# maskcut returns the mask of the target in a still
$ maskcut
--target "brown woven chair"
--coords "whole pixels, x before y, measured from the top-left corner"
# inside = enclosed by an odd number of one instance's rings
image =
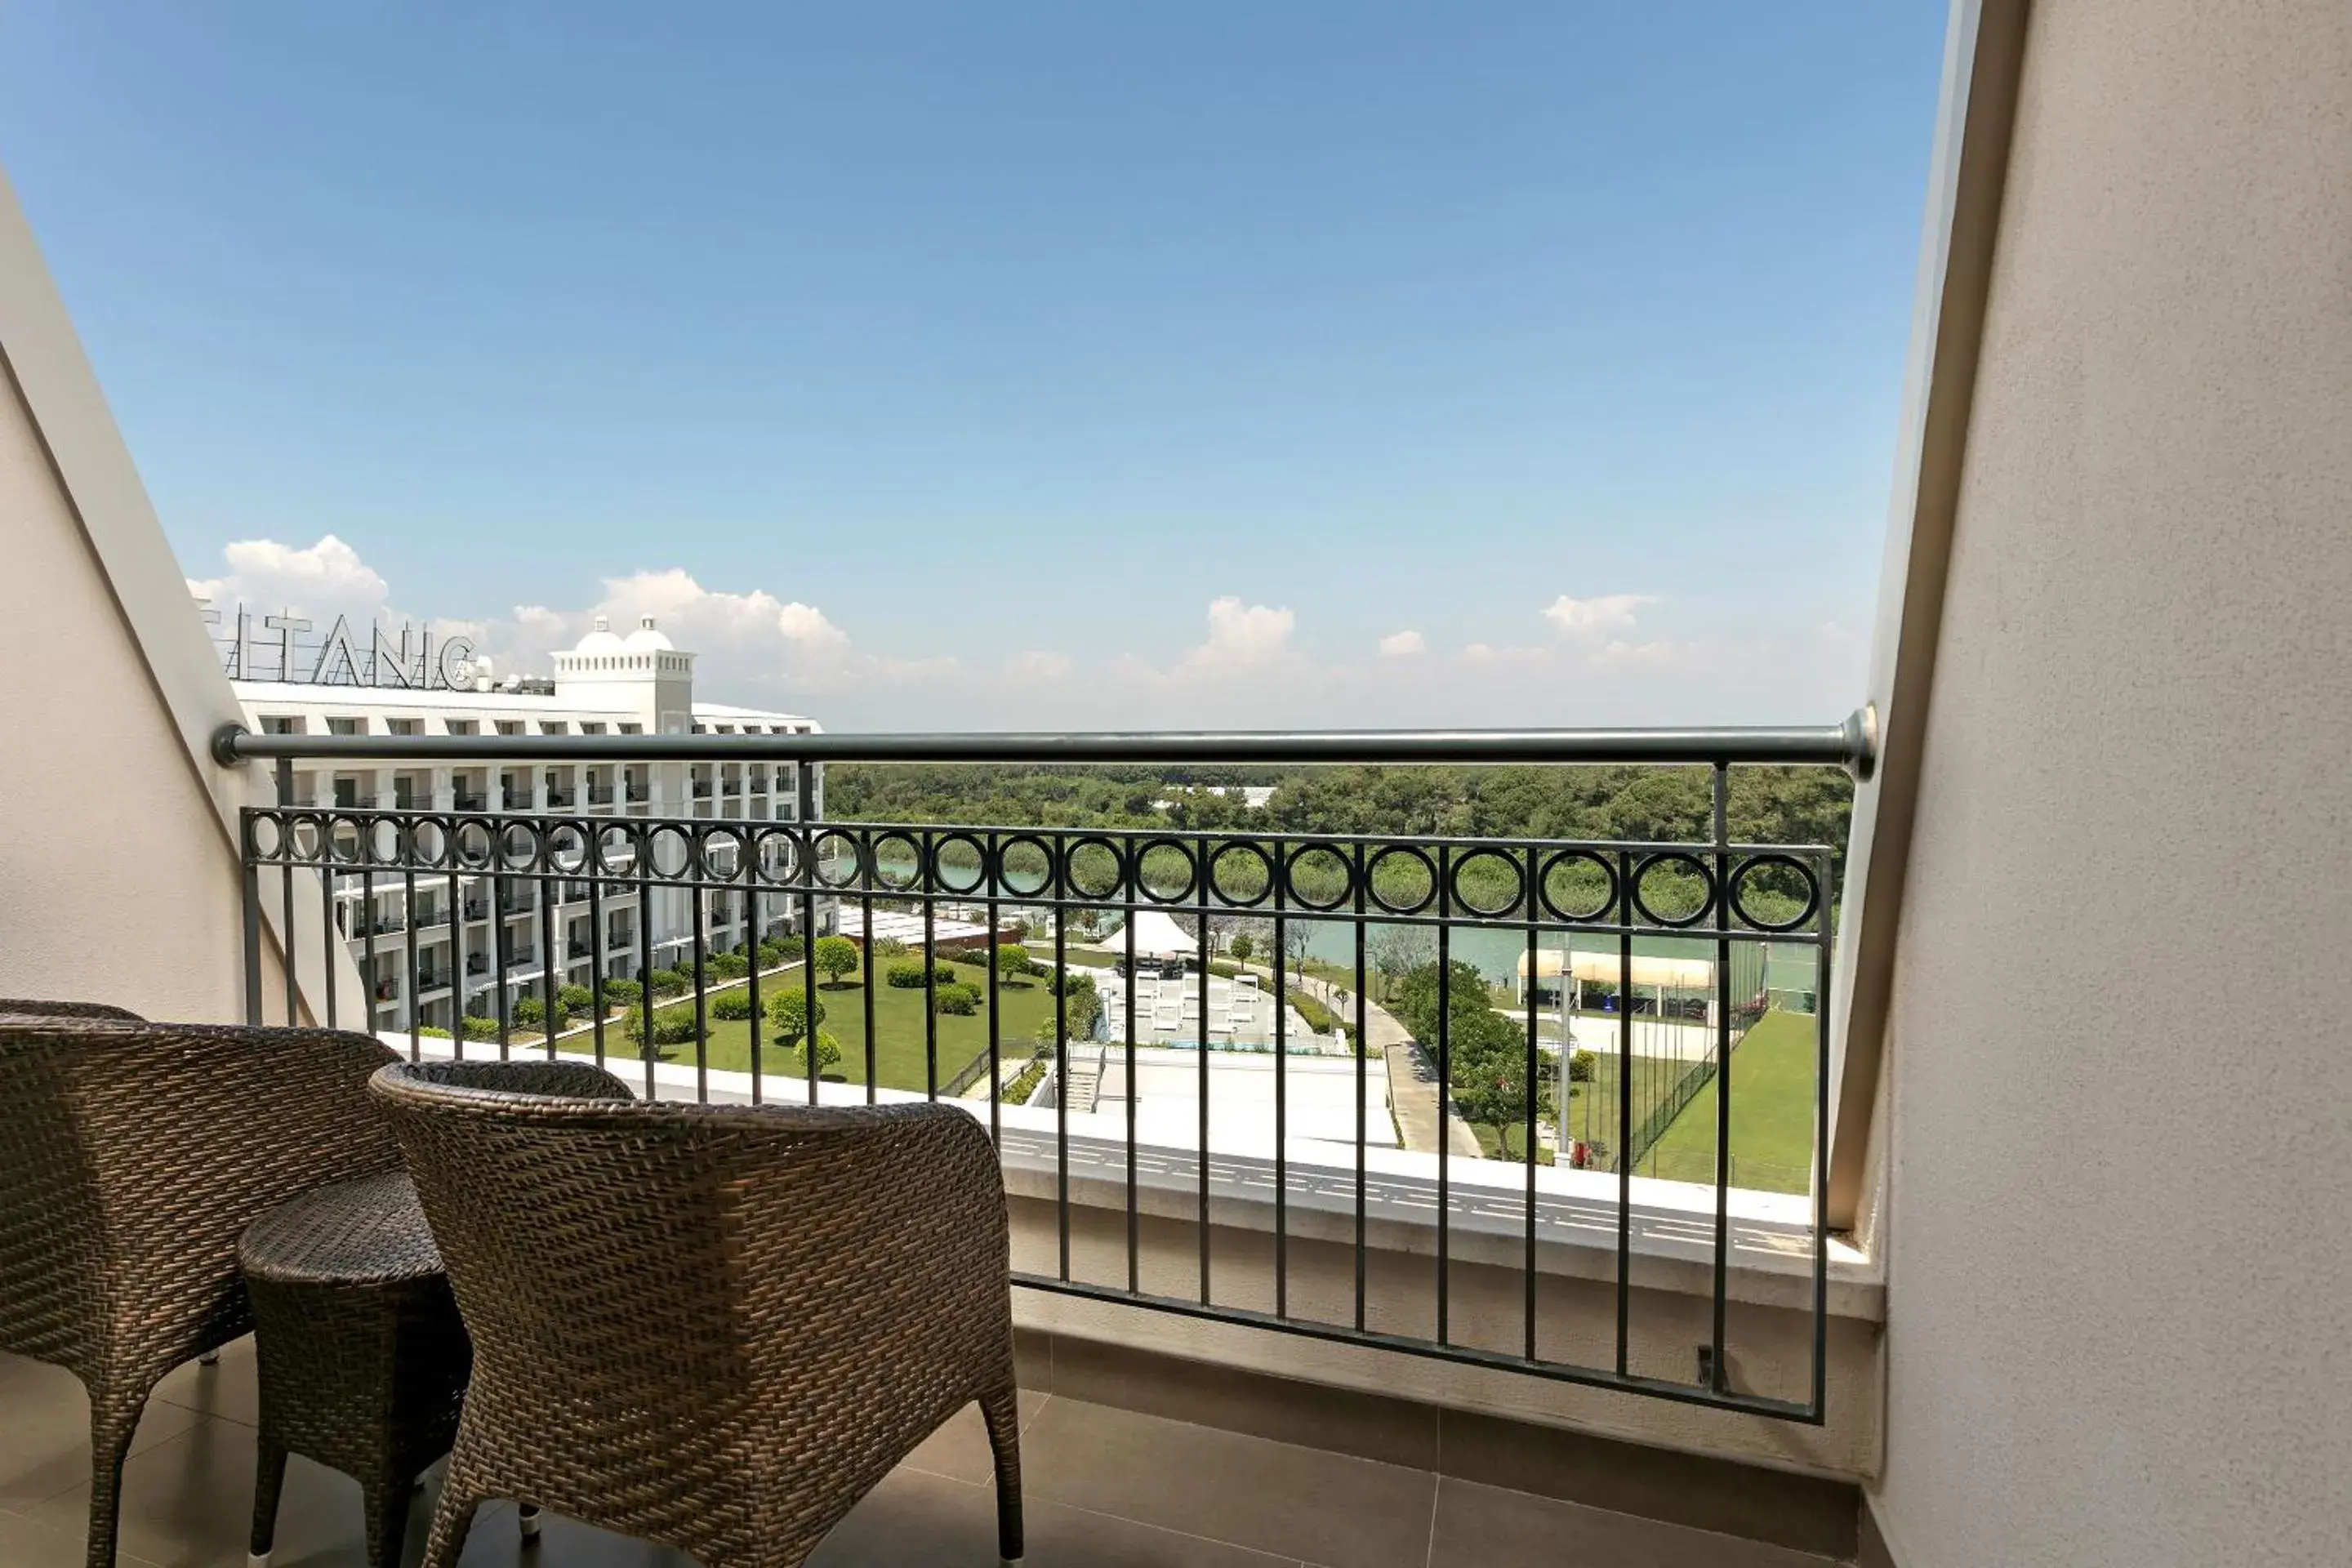
[[[862,1496],[961,1406],[978,1400],[995,1453],[1002,1556],[1018,1561],[1022,1541],[1006,1210],[993,1145],[968,1113],[941,1104],[830,1109],[634,1103],[530,1097],[478,1086],[495,1079],[470,1063],[387,1067],[373,1082],[404,1149],[475,1347],[474,1373],[424,1560],[425,1568],[453,1568],[478,1504],[505,1497],[692,1553],[706,1568],[781,1568],[802,1561]]]
[[[90,1394],[93,1454],[87,1561],[95,1568],[111,1568],[122,1462],[150,1391],[167,1371],[248,1331],[250,1312],[236,1264],[238,1236],[254,1217],[312,1186],[398,1168],[399,1154],[363,1085],[394,1055],[366,1037],[324,1030],[145,1024],[126,1017],[8,1012],[27,1004],[0,1004],[0,1348],[72,1370]]]

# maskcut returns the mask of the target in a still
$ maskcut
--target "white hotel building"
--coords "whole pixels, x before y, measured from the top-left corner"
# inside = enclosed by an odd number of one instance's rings
[[[556,986],[637,974],[642,921],[653,968],[691,963],[697,896],[708,952],[720,952],[799,926],[800,900],[780,895],[762,900],[759,932],[750,931],[743,893],[605,881],[592,902],[587,881],[532,876],[434,875],[408,880],[397,874],[337,879],[335,914],[373,995],[378,1030],[422,1026],[453,1030],[461,1009],[495,1017],[500,983],[509,1005],[541,994],[551,961]],[[623,637],[603,620],[574,648],[553,656],[553,678],[463,675],[452,687],[368,683],[382,656],[337,665],[325,649],[272,639],[256,648],[240,613],[237,640],[222,642],[248,728],[263,733],[434,735],[755,734],[818,732],[811,718],[696,700],[692,653],[677,649],[649,616]],[[362,808],[786,822],[797,816],[799,783],[794,763],[744,763],[316,764],[294,770],[295,803]],[[270,674],[310,673],[313,680],[236,679],[239,656],[253,667],[277,654]],[[822,765],[811,764],[813,811],[822,814]],[[414,997],[407,991],[411,931],[418,966]],[[829,928],[831,907],[819,904],[818,926]],[[349,670],[349,682],[317,679]]]

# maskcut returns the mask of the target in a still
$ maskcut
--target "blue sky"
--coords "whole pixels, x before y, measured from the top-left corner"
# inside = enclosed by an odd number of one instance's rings
[[[0,149],[187,574],[232,592],[469,622],[507,658],[529,662],[594,613],[656,612],[703,653],[712,695],[803,708],[841,727],[1147,722],[1528,722],[1833,719],[1858,698],[1894,444],[1945,15],[1930,3],[1397,5],[1317,4],[775,5],[155,4],[18,0],[0,11]]]

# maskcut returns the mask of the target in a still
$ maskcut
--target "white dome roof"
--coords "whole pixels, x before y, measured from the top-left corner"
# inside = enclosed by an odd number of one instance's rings
[[[595,618],[593,629],[581,639],[573,651],[578,654],[595,655],[608,655],[625,651],[626,646],[621,638],[610,631],[606,617],[600,616]]]
[[[641,617],[639,628],[628,635],[622,645],[629,651],[673,651],[676,646],[667,636],[656,629],[653,616]]]

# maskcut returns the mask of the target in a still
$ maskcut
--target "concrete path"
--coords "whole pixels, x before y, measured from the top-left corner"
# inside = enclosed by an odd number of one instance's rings
[[[1440,1145],[1440,1099],[1434,1068],[1423,1060],[1404,1026],[1384,1008],[1367,1000],[1363,1008],[1368,1047],[1385,1057],[1391,1103],[1405,1150],[1435,1152]],[[1355,994],[1318,976],[1297,976],[1292,984],[1352,1024],[1355,1010]],[[1443,1133],[1448,1152],[1454,1156],[1480,1158],[1480,1147],[1469,1125],[1449,1103],[1445,1105]]]

